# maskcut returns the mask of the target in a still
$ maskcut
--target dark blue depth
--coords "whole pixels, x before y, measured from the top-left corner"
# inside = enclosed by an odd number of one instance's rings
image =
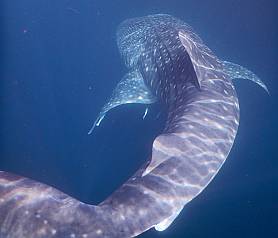
[[[273,238],[278,237],[278,164],[277,141],[278,129],[277,44],[278,40],[277,13],[278,5],[275,0],[190,1],[178,0],[169,1],[93,0],[76,1],[16,0],[5,0],[0,3],[0,97],[1,114],[0,119],[0,169],[29,177],[53,186],[83,201],[96,204],[106,197],[135,172],[138,167],[150,156],[153,139],[163,127],[163,116],[159,116],[159,109],[157,105],[151,106],[146,119],[142,120],[145,108],[143,105],[125,105],[110,112],[90,137],[87,134],[101,107],[110,95],[114,87],[126,71],[117,49],[115,32],[119,23],[127,18],[157,13],[166,13],[176,16],[191,25],[205,42],[220,58],[241,64],[258,74],[268,87],[271,94],[271,98],[260,88],[250,82],[240,80],[235,83],[240,101],[241,117],[239,132],[229,157],[217,176],[204,192],[186,206],[182,213],[169,229],[161,233],[150,231],[139,237],[150,238],[162,237],[181,238],[205,238],[264,237]]]

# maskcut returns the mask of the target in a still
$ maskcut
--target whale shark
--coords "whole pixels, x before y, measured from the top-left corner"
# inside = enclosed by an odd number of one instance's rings
[[[167,114],[164,129],[153,141],[151,153],[137,172],[107,198],[98,205],[86,204],[48,185],[4,171],[0,171],[0,238],[94,238],[98,237],[111,238],[124,238],[135,237],[152,228],[162,231],[168,228],[187,204],[205,189],[215,176],[225,161],[233,145],[239,125],[239,104],[233,80],[241,78],[255,82],[268,92],[266,85],[253,73],[240,65],[219,59],[203,42],[190,26],[173,16],[161,14],[127,19],[120,24],[117,31],[117,45],[127,71],[114,90],[111,97],[101,110],[89,133],[90,135],[112,109],[121,105],[139,103],[148,105],[159,102]]]

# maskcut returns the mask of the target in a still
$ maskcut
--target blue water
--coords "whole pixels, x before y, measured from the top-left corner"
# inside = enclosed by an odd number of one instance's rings
[[[172,226],[163,232],[150,231],[139,237],[145,238],[168,237],[174,238],[235,237],[278,237],[278,169],[277,138],[278,132],[277,93],[278,57],[277,46],[278,38],[277,15],[278,5],[275,0],[232,0],[192,1],[178,0],[174,1],[150,0],[141,1],[117,0],[50,1],[42,0],[3,0],[0,5],[0,30],[1,34],[0,51],[0,77],[1,102],[0,127],[0,169],[26,176],[53,186],[83,201],[96,204],[106,197],[136,171],[143,161],[149,157],[153,139],[163,127],[162,120],[157,118],[158,108],[153,106],[149,115],[142,121],[145,107],[141,105],[123,106],[112,111],[92,135],[88,136],[87,133],[102,106],[125,71],[117,49],[115,34],[117,25],[127,18],[156,13],[167,13],[182,19],[191,25],[211,49],[221,58],[241,64],[256,72],[269,87],[271,98],[256,85],[246,81],[236,81],[236,85],[241,107],[241,118],[239,131],[233,148],[227,161],[217,176],[204,192],[188,204]]]

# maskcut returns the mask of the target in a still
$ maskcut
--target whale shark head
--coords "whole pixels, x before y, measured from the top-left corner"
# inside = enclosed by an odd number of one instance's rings
[[[148,104],[158,101],[166,106],[167,118],[163,133],[154,140],[151,158],[142,169],[137,172],[135,176],[136,180],[130,180],[103,204],[121,201],[125,192],[129,191],[129,186],[134,187],[138,181],[145,181],[139,190],[146,194],[152,194],[146,197],[158,198],[149,190],[156,191],[161,200],[157,207],[148,207],[151,211],[148,217],[150,223],[158,230],[164,230],[171,224],[182,209],[184,205],[200,193],[208,184],[216,174],[226,159],[232,146],[237,130],[239,122],[239,105],[232,79],[236,77],[249,79],[258,83],[262,86],[263,84],[254,74],[242,67],[219,59],[213,53],[194,32],[192,28],[180,20],[171,16],[163,14],[159,14],[125,20],[119,27],[117,33],[117,42],[120,53],[129,71],[113,92],[113,96],[101,111],[102,117],[109,110],[121,104],[130,103],[141,103]],[[168,196],[170,204],[167,210],[161,211],[161,205],[166,201]],[[156,209],[160,210],[160,219],[154,216],[158,211]],[[162,192],[169,189],[167,195]]]
[[[124,21],[119,27],[117,33],[117,41],[120,52],[129,70],[138,69],[146,86],[151,90],[155,97],[166,104],[167,106],[181,98],[182,88],[186,83],[190,82],[199,87],[198,79],[196,75],[189,55],[179,38],[179,32],[183,29],[189,30],[191,28],[177,19],[168,15],[154,15],[141,18],[137,18]]]
[[[90,134],[96,126],[98,126],[108,111],[122,104],[134,103],[149,104],[159,101],[166,106],[169,114],[177,114],[177,108],[191,99],[191,95],[184,93],[189,85],[200,89],[203,80],[226,76],[231,79],[242,78],[253,81],[261,86],[268,92],[268,90],[264,83],[252,72],[236,64],[219,60],[215,55],[203,42],[190,26],[175,17],[165,14],[157,14],[143,17],[134,18],[126,20],[119,25],[117,32],[117,44],[121,55],[129,72],[123,78],[114,90],[110,99],[104,106],[89,133]]]
[[[239,107],[237,95],[231,79],[236,78],[244,78],[256,82],[267,91],[266,87],[257,76],[250,71],[236,64],[219,60],[215,55],[201,40],[188,25],[173,17],[160,14],[126,20],[119,27],[117,33],[117,40],[119,49],[128,71],[113,91],[112,96],[102,109],[93,127],[98,126],[108,111],[117,106],[128,103],[138,103],[149,104],[158,101],[166,108],[167,118],[164,131],[153,140],[152,153],[149,158],[135,174],[109,197],[96,206],[85,204],[55,189],[41,183],[0,171],[0,237],[18,238],[59,237],[88,237],[92,238],[133,237],[153,227],[160,231],[165,230],[175,219],[182,210],[184,206],[204,190],[217,173],[225,161],[232,147],[237,131],[239,123]]]
[[[158,101],[164,104],[168,111],[177,108],[177,104],[182,104],[186,98],[183,92],[188,84],[200,88],[200,83],[193,66],[190,56],[183,45],[179,37],[180,30],[191,32],[196,40],[202,41],[197,36],[192,33],[191,27],[179,20],[169,15],[161,14],[144,17],[136,18],[127,20],[120,24],[117,31],[117,44],[121,55],[129,72],[122,79],[114,90],[110,99],[101,110],[100,114],[89,133],[93,131],[94,127],[99,125],[107,112],[113,108],[120,105],[130,103],[135,103],[150,104]]]

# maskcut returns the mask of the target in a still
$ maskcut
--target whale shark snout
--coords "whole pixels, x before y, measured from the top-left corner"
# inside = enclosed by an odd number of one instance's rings
[[[32,180],[0,171],[0,237],[17,238],[59,238],[63,237],[78,238],[125,238],[134,237],[153,227],[159,231],[166,230],[186,205],[205,189],[218,172],[228,156],[236,136],[239,123],[239,103],[232,79],[243,78],[255,82],[268,91],[267,87],[255,74],[239,65],[219,59],[203,42],[193,29],[182,21],[169,15],[159,14],[125,20],[119,27],[117,33],[117,43],[127,71],[114,90],[111,97],[101,110],[89,134],[98,126],[110,110],[123,104],[141,103],[145,104],[160,103],[167,113],[166,123],[163,132],[153,140],[152,153],[140,169],[119,188],[106,199],[96,206],[85,204],[54,188]]]

